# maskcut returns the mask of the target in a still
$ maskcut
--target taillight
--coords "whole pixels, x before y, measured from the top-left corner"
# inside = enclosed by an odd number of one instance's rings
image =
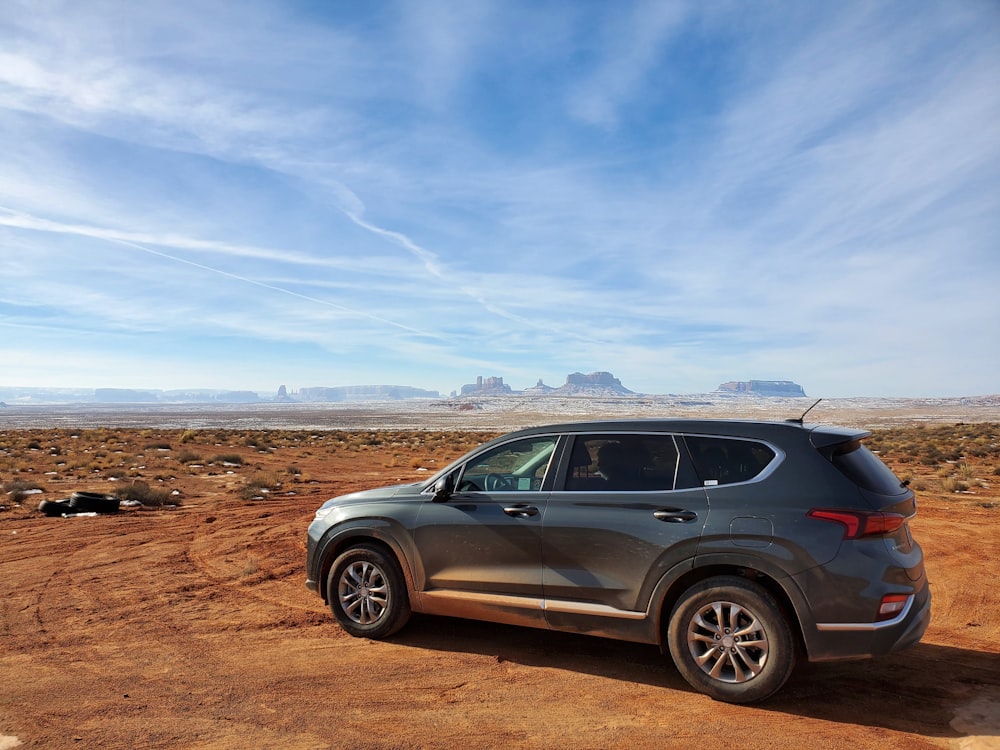
[[[892,619],[898,615],[903,611],[910,599],[912,595],[904,594],[891,594],[883,596],[880,605],[877,615],[876,621],[883,621]]]
[[[844,527],[844,539],[855,539],[863,537],[889,534],[899,529],[905,522],[905,517],[897,513],[835,509],[812,509],[807,513],[808,517],[838,523]]]

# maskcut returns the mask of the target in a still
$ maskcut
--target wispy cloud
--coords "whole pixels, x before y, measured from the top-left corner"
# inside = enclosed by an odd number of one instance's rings
[[[849,2],[824,6],[631,2],[618,6],[481,2],[297,8],[263,0],[254,4],[24,5],[0,24],[0,350],[9,382],[66,382],[57,369],[40,377],[32,347],[98,354],[108,367],[87,367],[93,384],[153,386],[210,362],[233,387],[261,387],[302,377],[305,384],[398,380],[447,391],[485,371],[522,386],[577,370],[610,369],[634,390],[699,391],[733,378],[788,377],[826,395],[994,392],[1000,347],[975,332],[1000,326],[993,290],[1000,278],[996,239],[1000,234],[1000,13],[988,1],[951,5]]]
[[[620,109],[630,103],[647,99],[650,92],[658,92],[662,85],[663,64],[674,42],[694,15],[696,6],[684,2],[663,3],[653,1],[636,3],[623,8],[607,6],[593,48],[585,51],[596,60],[590,65],[584,65],[588,72],[570,90],[568,101],[570,114],[588,124],[614,130],[620,123]],[[588,31],[595,30],[588,24]]]

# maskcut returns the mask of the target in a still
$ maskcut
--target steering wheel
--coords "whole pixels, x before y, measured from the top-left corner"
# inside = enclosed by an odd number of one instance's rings
[[[494,473],[490,473],[486,475],[484,482],[486,490],[491,492],[498,491],[510,491],[514,489],[514,485],[511,479],[500,474]]]

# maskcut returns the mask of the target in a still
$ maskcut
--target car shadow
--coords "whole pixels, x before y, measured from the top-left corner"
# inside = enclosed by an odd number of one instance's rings
[[[1000,706],[1000,654],[929,643],[921,643],[903,652],[871,660],[800,665],[782,690],[768,701],[748,708],[815,719],[878,728],[940,738],[957,738],[967,735],[951,726],[956,709],[979,697],[988,696]],[[407,628],[392,639],[395,644],[414,648],[480,654],[520,665],[544,667],[695,694],[658,647],[580,635],[443,617],[414,616]],[[1000,725],[993,721],[983,734],[1000,734]],[[726,705],[702,698],[716,710]]]

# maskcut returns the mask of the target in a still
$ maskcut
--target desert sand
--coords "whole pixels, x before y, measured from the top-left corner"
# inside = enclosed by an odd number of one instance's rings
[[[14,427],[0,423],[0,481],[7,487],[37,486],[38,493],[0,496],[0,747],[57,748],[684,748],[702,745],[756,748],[1000,748],[1000,597],[995,582],[1000,525],[1000,478],[992,449],[931,466],[890,451],[882,457],[918,484],[919,514],[911,526],[925,553],[934,599],[933,621],[923,641],[908,651],[868,662],[803,665],[778,696],[759,706],[727,706],[693,692],[655,647],[446,618],[418,617],[389,642],[354,639],[340,630],[320,598],[304,588],[305,530],[317,505],[332,496],[371,486],[420,480],[492,433],[487,422],[479,432],[368,430],[358,431],[157,426],[147,419],[146,425]],[[47,518],[36,510],[39,500],[64,498],[76,490],[109,492],[144,482],[167,507],[125,507],[116,515]],[[943,482],[949,464],[965,479],[957,490]],[[997,425],[978,444],[996,443]]]

